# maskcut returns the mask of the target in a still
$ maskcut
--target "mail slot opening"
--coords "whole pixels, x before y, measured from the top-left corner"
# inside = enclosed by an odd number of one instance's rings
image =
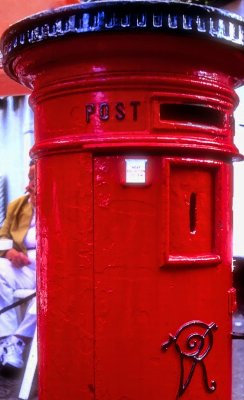
[[[190,196],[189,209],[190,232],[193,234],[197,233],[196,232],[196,212],[197,212],[196,208],[197,202],[197,198],[196,193],[192,192]]]
[[[224,124],[224,113],[218,110],[208,107],[202,105],[194,104],[168,104],[162,103],[164,104],[160,104],[160,120],[171,120],[175,122],[187,123],[191,123],[199,125],[212,126],[219,128],[223,128]]]

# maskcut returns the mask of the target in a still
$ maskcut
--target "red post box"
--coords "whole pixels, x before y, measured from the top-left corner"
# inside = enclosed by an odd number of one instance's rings
[[[232,250],[231,245],[232,159],[240,157],[233,143],[234,126],[233,113],[238,101],[234,89],[244,78],[243,21],[239,18],[216,9],[183,3],[138,1],[106,2],[91,2],[62,8],[33,16],[14,25],[3,35],[2,44],[5,71],[13,78],[32,89],[31,102],[35,115],[35,144],[32,152],[37,162],[37,190],[39,323],[39,396],[41,400],[80,399],[112,400],[213,399],[229,400],[231,396],[231,315],[235,304],[231,273]]]

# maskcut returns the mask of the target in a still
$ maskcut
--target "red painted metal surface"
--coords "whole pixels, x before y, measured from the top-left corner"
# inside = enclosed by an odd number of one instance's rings
[[[8,73],[33,89],[31,103],[35,113],[35,143],[33,154],[37,161],[38,268],[39,308],[39,399],[44,400],[76,399],[117,400],[172,400],[181,396],[185,399],[214,399],[229,400],[231,396],[231,313],[234,309],[231,273],[231,244],[232,158],[240,156],[233,143],[233,112],[237,104],[234,86],[242,80],[244,58],[240,48],[199,37],[131,31],[127,32],[103,32],[93,35],[63,37],[18,50],[4,63]]]

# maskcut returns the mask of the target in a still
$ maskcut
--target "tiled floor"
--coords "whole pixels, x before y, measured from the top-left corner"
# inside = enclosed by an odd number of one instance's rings
[[[2,399],[7,400],[17,400],[19,399],[18,395],[20,390],[22,380],[24,372],[24,370],[15,376],[11,376],[11,377],[6,374],[0,373],[0,400]],[[34,379],[30,396],[29,400],[38,400],[37,383],[37,374],[36,372]],[[30,344],[27,347],[27,352],[28,352]]]
[[[232,400],[244,400],[244,340],[233,340],[233,387]],[[20,388],[22,379],[23,371],[19,376],[13,377],[5,377],[0,374],[0,399],[9,400],[18,400],[18,395]],[[235,313],[233,320],[233,331],[238,332],[244,332],[244,313]],[[37,383],[37,376],[35,376],[31,393],[29,400],[38,400]]]
[[[0,375],[0,399],[9,400],[17,400],[19,399],[18,395],[20,390],[22,379],[23,372],[17,376],[13,377],[4,376]],[[38,400],[37,385],[37,377],[35,374],[35,376],[29,400]]]

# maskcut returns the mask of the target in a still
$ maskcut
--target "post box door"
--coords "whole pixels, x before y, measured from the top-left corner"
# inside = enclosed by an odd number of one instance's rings
[[[173,159],[143,154],[139,156],[98,156],[94,158],[94,305],[95,327],[95,379],[97,399],[116,400],[148,400],[175,399],[181,396],[186,399],[208,399],[230,399],[230,338],[226,332],[230,332],[230,316],[228,306],[228,290],[230,286],[230,272],[222,254],[218,236],[225,233],[223,226],[216,235],[221,215],[221,176],[228,180],[228,172],[221,163],[199,161],[187,159]],[[196,347],[199,351],[196,356],[189,355]]]

